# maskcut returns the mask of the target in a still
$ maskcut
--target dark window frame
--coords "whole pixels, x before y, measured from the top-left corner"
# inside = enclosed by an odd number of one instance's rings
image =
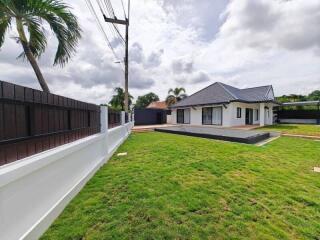
[[[187,109],[177,109],[177,113],[176,120],[178,124],[190,124],[191,120],[191,112],[190,108],[185,108]],[[187,119],[185,115],[185,110],[188,110],[189,112],[189,118]]]
[[[237,107],[237,118],[242,118],[242,108],[241,107]]]
[[[185,110],[184,108],[184,123],[182,124],[190,124],[191,120],[191,109],[190,108],[186,108]],[[190,111],[189,112],[189,118],[186,118],[185,113],[186,110]],[[187,119],[187,123],[186,121]]]
[[[260,118],[259,113],[260,115],[259,109],[255,109],[256,114],[255,121],[259,121]]]
[[[177,119],[177,123],[182,124],[183,124],[184,120],[184,109],[177,109],[177,114],[176,119],[177,117],[176,121]],[[180,115],[181,113],[182,111],[182,115]],[[182,120],[182,121],[179,120],[183,119]]]
[[[213,113],[213,108],[211,107],[203,107],[202,110],[202,125],[213,125],[212,121]],[[204,110],[209,110],[210,108],[211,112],[211,123],[205,123],[204,120]]]

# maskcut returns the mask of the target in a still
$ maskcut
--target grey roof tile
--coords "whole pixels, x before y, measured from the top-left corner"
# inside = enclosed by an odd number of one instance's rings
[[[215,104],[228,103],[233,101],[246,102],[257,102],[270,101],[274,101],[274,97],[273,94],[269,95],[268,94],[272,87],[271,85],[251,88],[241,89],[236,88],[229,85],[217,82],[193,94],[179,102],[171,106],[171,108],[182,107],[197,105]]]

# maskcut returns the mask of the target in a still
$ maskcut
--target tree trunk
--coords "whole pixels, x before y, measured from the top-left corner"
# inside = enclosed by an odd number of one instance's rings
[[[21,21],[21,20],[18,19],[16,20],[17,24],[17,28],[19,35],[20,41],[24,50],[25,54],[33,69],[37,77],[39,83],[41,87],[44,92],[50,93],[49,87],[48,86],[43,76],[35,58],[32,53],[28,42],[24,32],[23,25]]]

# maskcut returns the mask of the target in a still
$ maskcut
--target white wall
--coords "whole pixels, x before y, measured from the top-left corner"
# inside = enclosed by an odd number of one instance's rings
[[[231,116],[230,118],[231,120],[230,126],[241,126],[245,125],[246,110],[244,109],[249,108],[253,109],[253,124],[259,124],[260,121],[258,120],[256,120],[256,110],[259,110],[260,112],[260,104],[248,104],[236,102],[234,102],[230,104]],[[240,107],[241,109],[241,118],[237,118],[237,108]],[[260,117],[258,118],[260,119]]]
[[[236,102],[232,102],[232,103],[224,105],[226,106],[220,105],[211,105],[199,107],[191,107],[191,118],[190,125],[202,125],[202,107],[222,107],[223,111],[223,117],[222,115],[223,122],[222,126],[225,127],[241,126],[245,125],[245,109],[248,108],[254,109],[253,112],[253,124],[260,124],[260,115],[257,121],[256,118],[256,110],[260,110],[260,103],[253,104],[249,104]],[[265,125],[273,125],[273,104],[268,104],[265,104],[265,106],[269,107],[269,117],[265,119]],[[176,125],[176,109],[172,109],[172,123]],[[237,118],[237,107],[240,107],[242,110],[241,118]]]
[[[0,240],[29,239],[36,239],[40,237],[69,202],[81,189],[85,184],[102,165],[106,163],[113,153],[118,147],[129,135],[134,124],[132,123],[123,124],[119,127],[107,130],[107,109],[102,106],[101,123],[101,133],[58,147],[4,166],[0,167]]]
[[[177,113],[176,109],[173,109],[171,112],[171,124],[177,124]]]
[[[190,124],[195,125],[202,125],[202,108],[200,107],[194,107],[192,108],[191,109]]]

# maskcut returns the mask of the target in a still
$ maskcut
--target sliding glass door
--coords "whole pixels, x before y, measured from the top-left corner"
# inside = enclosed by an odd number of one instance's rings
[[[202,124],[205,125],[212,125],[212,108],[206,107],[208,108],[203,108],[202,111]]]
[[[206,108],[202,108],[202,124],[205,125],[222,125],[222,107],[204,107]]]
[[[222,107],[215,107],[213,108],[213,112],[212,116],[213,114],[212,123],[214,125],[222,125]]]
[[[177,109],[177,123],[182,124],[190,124],[190,109]]]

